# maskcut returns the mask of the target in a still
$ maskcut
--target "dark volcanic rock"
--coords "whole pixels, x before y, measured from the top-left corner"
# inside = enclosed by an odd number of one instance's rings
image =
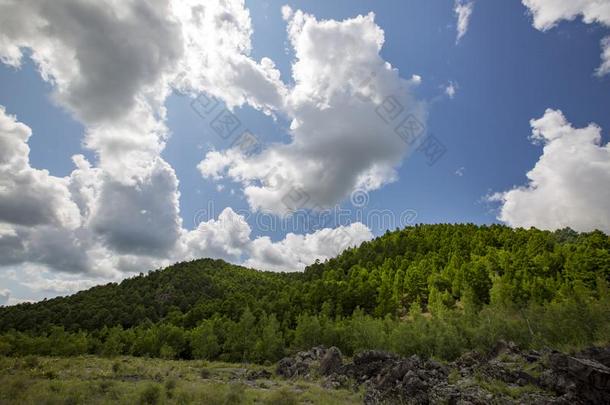
[[[541,383],[559,393],[584,400],[585,401],[576,403],[610,403],[610,369],[603,364],[595,360],[570,356],[557,352],[552,352],[549,357],[549,365],[551,369],[541,376]]]
[[[278,375],[286,378],[298,377],[305,377],[309,376],[311,367],[319,362],[327,353],[327,349],[321,346],[306,351],[298,352],[294,357],[287,357],[280,360],[277,365],[276,372]]]
[[[268,379],[272,377],[272,373],[267,370],[263,369],[258,371],[254,370],[249,371],[246,375],[246,379],[251,380],[264,379]]]
[[[375,350],[368,350],[370,351],[365,351],[355,355],[353,361],[355,365],[359,365],[368,364],[376,362],[383,362],[389,360],[396,360],[399,356],[395,354],[383,351]]]
[[[333,346],[328,349],[325,354],[320,361],[320,373],[323,375],[329,375],[337,372],[341,368],[343,364],[341,351],[337,348]]]
[[[365,351],[354,356],[352,363],[344,364],[339,349],[318,347],[281,360],[278,364],[278,374],[285,377],[310,376],[313,371],[325,375],[322,384],[325,388],[355,387],[362,384],[365,388],[364,404],[394,403],[401,404],[554,404],[576,405],[583,404],[610,404],[610,368],[605,365],[609,360],[610,349],[594,348],[588,349],[574,356],[548,350],[536,351],[523,351],[513,343],[500,341],[487,355],[476,352],[466,353],[455,361],[446,365],[429,359],[423,359],[416,355],[407,358],[383,351]]]
[[[597,361],[607,367],[610,367],[610,347],[605,348],[595,347],[591,347],[580,352],[576,357],[585,358]]]
[[[298,376],[305,376],[309,371],[309,366],[307,363],[300,361],[288,357],[279,361],[276,369],[276,373],[280,376],[287,378],[290,378]]]

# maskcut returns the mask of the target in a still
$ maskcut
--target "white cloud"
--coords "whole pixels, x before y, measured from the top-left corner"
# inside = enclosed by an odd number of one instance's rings
[[[194,230],[186,233],[181,241],[183,245],[180,254],[187,259],[201,257],[221,258],[236,263],[242,263],[246,266],[264,270],[279,271],[301,271],[308,265],[318,260],[325,260],[335,256],[347,248],[358,245],[373,238],[370,229],[361,223],[354,223],[347,226],[340,226],[334,229],[324,228],[308,234],[300,235],[289,233],[280,241],[272,242],[270,238],[265,236],[251,239],[251,229],[243,216],[236,213],[230,208],[225,208],[216,220],[212,219],[202,223]]]
[[[460,0],[455,0],[454,11],[456,15],[457,19],[457,33],[456,42],[459,42],[461,38],[465,35],[468,29],[470,21],[474,6],[474,1]]]
[[[269,114],[284,114],[292,118],[291,144],[276,144],[252,159],[225,152],[217,166],[206,166],[220,178],[230,165],[228,176],[243,183],[252,208],[277,207],[283,195],[259,181],[265,178],[267,164],[279,168],[287,184],[310,186],[313,200],[327,205],[345,196],[354,186],[363,185],[372,190],[395,178],[395,168],[409,148],[375,114],[374,107],[360,99],[369,98],[378,105],[385,95],[393,94],[422,121],[425,109],[408,94],[418,79],[404,80],[379,56],[384,34],[370,15],[340,22],[319,20],[299,12],[288,12],[290,39],[298,54],[294,69],[295,86],[288,90],[270,58],[255,61],[250,57],[252,28],[244,0],[149,0],[102,1],[62,0],[51,2],[5,0],[0,2],[0,61],[18,68],[25,57],[32,57],[43,79],[52,85],[53,99],[84,125],[84,146],[95,153],[95,161],[89,162],[81,154],[73,157],[75,169],[68,177],[58,177],[30,166],[28,141],[32,130],[0,108],[0,266],[13,268],[24,286],[39,292],[67,293],[105,280],[118,280],[127,274],[164,266],[173,261],[200,256],[218,257],[240,263],[249,258],[265,266],[276,268],[254,246],[281,251],[286,270],[300,269],[311,260],[330,257],[346,246],[332,230],[320,230],[313,235],[292,235],[279,243],[250,238],[251,230],[243,218],[228,208],[217,219],[200,224],[196,230],[186,232],[179,215],[178,179],[172,167],[160,157],[169,134],[165,122],[164,102],[174,86],[191,95],[204,91],[224,100],[230,108],[247,103]],[[356,242],[372,237],[368,229],[352,225],[336,232],[351,234]],[[294,246],[300,237],[306,246],[292,255],[284,250]],[[371,72],[377,73],[369,86],[361,86]],[[323,121],[336,122],[335,126],[319,126]],[[317,242],[326,234],[326,244]]]
[[[173,170],[159,158],[151,179],[141,179],[136,187],[123,184],[108,177],[106,172],[93,166],[80,154],[73,158],[76,168],[69,177],[60,179],[46,174],[45,181],[51,184],[62,181],[61,203],[71,207],[72,221],[51,220],[45,221],[0,221],[0,265],[16,269],[16,280],[37,294],[66,294],[101,282],[116,281],[127,274],[164,266],[176,261],[204,257],[220,258],[236,263],[256,264],[265,269],[292,271],[300,270],[317,259],[323,260],[333,256],[347,247],[372,238],[370,230],[359,223],[335,229],[322,229],[308,235],[288,234],[284,240],[274,243],[267,238],[250,239],[251,229],[243,217],[227,207],[217,218],[202,223],[193,231],[183,230],[177,213],[170,209],[178,204],[174,190],[178,185]],[[0,140],[14,151],[20,151],[26,155],[13,154],[10,163],[21,162],[23,171],[35,171],[29,166],[27,140],[32,130],[0,109],[0,123],[11,131],[0,131]],[[54,191],[43,195],[51,206],[58,192]],[[4,195],[0,193],[0,205],[4,205]],[[20,140],[11,144],[7,140]]]
[[[70,199],[67,179],[50,176],[47,171],[31,168],[29,161],[29,148],[27,142],[31,134],[30,128],[23,124],[18,122],[15,117],[7,114],[4,107],[0,106],[0,221],[16,225],[56,224],[72,228],[79,226],[80,220],[78,208]]]
[[[573,20],[578,17],[582,16],[583,21],[588,24],[598,23],[608,27],[610,26],[610,1],[606,0],[522,0],[522,2],[529,10],[533,17],[533,26],[540,31],[545,31],[555,27],[561,20]],[[596,75],[601,76],[610,72],[610,58],[609,41],[606,37],[602,42],[602,64],[596,71]]]
[[[610,153],[610,144],[601,145],[601,130],[596,124],[591,124],[584,128],[574,128],[566,119],[561,111],[548,109],[540,119],[531,121],[532,139],[544,145],[543,152],[534,168],[527,173],[529,184],[493,195],[491,199],[502,203],[499,219],[512,226],[525,227],[534,226],[543,229],[555,229],[570,227],[578,231],[589,231],[597,229],[610,233]]]
[[[340,21],[326,20],[321,21],[300,11],[292,12],[288,25],[289,38],[296,54],[293,70],[294,86],[287,90],[283,113],[291,118],[290,143],[274,143],[255,156],[246,156],[235,150],[209,152],[199,166],[202,176],[214,179],[226,177],[241,183],[250,207],[254,210],[267,211],[284,214],[295,208],[290,206],[299,197],[308,208],[327,208],[339,202],[355,189],[373,190],[396,179],[396,168],[409,150],[407,143],[392,130],[411,113],[420,123],[425,120],[425,107],[411,96],[411,89],[422,80],[418,75],[409,80],[400,79],[398,71],[379,56],[384,39],[383,31],[375,24],[373,14]],[[395,109],[404,111],[395,122],[387,123],[378,115],[376,108],[382,104],[388,95],[398,102]]]
[[[291,7],[287,5],[283,5],[281,9],[282,17],[284,21],[289,21],[292,17],[294,12],[293,11]]]
[[[340,226],[334,229],[325,228],[306,235],[297,235],[289,232],[283,240],[274,243],[267,237],[256,238],[251,244],[250,258],[245,262],[245,266],[274,271],[301,271],[308,265],[318,260],[322,261],[334,257],[349,247],[358,246],[363,242],[374,238],[368,227],[360,223],[354,223],[347,226]]]
[[[610,26],[610,2],[607,0],[522,0],[522,2],[529,10],[533,16],[533,23],[535,28],[543,31],[552,28],[562,20],[573,20],[579,16],[582,16],[584,22],[588,24],[597,22],[605,25]]]
[[[456,83],[450,81],[448,85],[445,88],[445,94],[451,99],[453,99],[455,96],[458,87]]]
[[[203,90],[225,101],[229,107],[239,106],[246,103],[267,112],[282,107],[285,92],[283,84],[280,80],[280,73],[269,58],[262,58],[259,63],[250,58],[251,44],[250,39],[252,31],[249,13],[242,0],[214,1],[203,2],[199,0],[174,1],[173,6],[175,14],[182,24],[182,35],[184,39],[185,56],[181,63],[183,71],[181,79],[177,84],[183,91],[196,93]]]
[[[180,40],[180,25],[169,17],[169,0],[157,0],[144,2],[135,0],[94,2],[78,0],[58,0],[51,2],[42,2],[34,0],[6,0],[0,6],[0,53],[5,61],[19,67],[23,54],[21,48],[31,49],[33,60],[38,64],[43,78],[53,84],[56,99],[74,113],[82,122],[95,123],[119,119],[143,101],[148,103],[149,97],[159,100],[163,97],[158,91],[158,84],[168,67],[176,63],[182,51]]]
[[[3,306],[8,304],[10,300],[10,291],[7,289],[0,289],[0,306]]]
[[[138,254],[161,257],[165,257],[173,248],[180,235],[182,222],[179,216],[179,193],[177,192],[178,182],[174,171],[166,162],[159,158],[155,160],[155,165],[149,175],[138,182],[136,187],[125,185],[111,179],[105,179],[100,190],[89,221],[89,226],[99,234],[103,236],[105,242],[114,252]]]
[[[160,159],[151,179],[142,179],[134,186],[126,185],[114,179],[103,170],[92,167],[80,154],[74,157],[76,168],[67,178],[52,177],[48,172],[32,168],[29,163],[29,149],[27,142],[31,134],[31,129],[5,112],[4,108],[0,106],[0,142],[3,152],[0,156],[0,208],[0,265],[15,265],[19,263],[34,263],[67,273],[114,274],[121,269],[122,254],[134,254],[160,256],[171,252],[176,241],[180,236],[180,223],[177,208],[177,182],[173,170]]]
[[[19,267],[18,271],[12,273],[9,278],[36,292],[49,293],[53,295],[64,295],[92,287],[102,282],[118,281],[111,279],[82,279],[80,275],[51,273],[46,267],[34,264],[24,264]]]
[[[596,76],[603,76],[610,73],[610,36],[606,36],[608,37],[603,38],[601,42],[602,50],[602,63],[596,71]]]
[[[237,214],[230,208],[225,208],[220,214],[217,220],[211,219],[209,221],[200,223],[196,229],[190,232],[186,232],[181,241],[183,245],[182,250],[184,257],[192,258],[205,257],[219,258],[233,262],[240,263],[243,256],[247,251],[250,240],[251,229],[243,217]]]

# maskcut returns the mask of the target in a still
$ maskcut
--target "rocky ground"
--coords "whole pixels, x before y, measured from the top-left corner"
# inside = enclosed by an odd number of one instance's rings
[[[406,358],[382,351],[366,351],[356,355],[351,362],[346,362],[338,348],[319,347],[282,359],[277,365],[276,374],[285,378],[321,379],[324,388],[338,388],[365,389],[364,404],[394,403],[403,404],[531,404],[610,404],[610,348],[592,348],[573,355],[569,355],[551,350],[522,350],[512,343],[500,342],[489,355],[473,352],[468,353],[453,362],[445,364],[429,359],[422,359],[416,355]]]

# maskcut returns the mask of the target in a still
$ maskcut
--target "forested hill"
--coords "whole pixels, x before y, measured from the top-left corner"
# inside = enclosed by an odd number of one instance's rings
[[[156,322],[168,316],[187,314],[185,321],[189,326],[194,326],[200,320],[219,313],[238,318],[248,305],[271,311],[270,305],[279,306],[278,293],[289,291],[294,281],[303,275],[256,271],[227,263],[221,260],[201,259],[193,261],[178,263],[162,270],[157,270],[124,280],[120,284],[112,283],[92,288],[67,297],[60,297],[31,304],[27,303],[11,307],[0,308],[0,332],[12,329],[23,331],[44,331],[53,325],[62,325],[68,330],[95,330],[105,326],[119,325],[128,328],[146,321]]]
[[[500,299],[524,305],[531,301],[542,303],[570,290],[578,282],[591,289],[596,290],[598,279],[610,280],[610,237],[598,231],[580,234],[568,229],[552,232],[508,228],[503,226],[448,225],[441,224],[416,226],[386,234],[357,248],[347,250],[336,258],[309,266],[303,274],[262,272],[229,264],[220,260],[204,259],[181,263],[115,284],[100,286],[66,297],[0,309],[0,332],[12,329],[23,331],[45,331],[52,325],[62,325],[68,330],[95,330],[105,326],[120,325],[126,329],[146,321],[156,322],[167,317],[178,318],[183,326],[189,328],[216,314],[238,321],[246,307],[256,313],[275,314],[283,324],[293,324],[302,312],[317,313],[323,309],[332,316],[348,316],[358,307],[373,316],[401,315],[414,303],[427,304],[431,292],[451,308],[467,292],[477,304],[489,303],[491,294],[495,292]]]

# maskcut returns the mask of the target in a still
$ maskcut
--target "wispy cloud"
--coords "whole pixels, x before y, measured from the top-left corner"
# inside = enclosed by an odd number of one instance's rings
[[[465,35],[468,29],[470,21],[474,6],[474,1],[462,0],[456,0],[455,2],[454,11],[458,19],[457,24],[457,33],[456,44]]]

